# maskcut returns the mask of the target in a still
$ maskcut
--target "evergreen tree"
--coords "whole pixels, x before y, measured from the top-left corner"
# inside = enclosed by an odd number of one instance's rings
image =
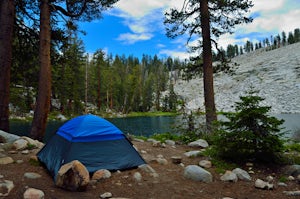
[[[202,49],[203,71],[204,92],[206,115],[206,122],[208,130],[211,131],[212,122],[217,120],[214,96],[213,78],[212,55],[211,44],[213,35],[217,38],[224,33],[232,33],[235,25],[251,22],[252,20],[244,16],[249,10],[253,6],[251,1],[244,0],[238,1],[225,1],[221,0],[215,1],[203,0],[199,1],[191,0],[186,0],[181,10],[172,9],[164,15],[166,15],[165,23],[167,27],[167,37],[174,38],[185,33],[189,35],[188,42],[194,36],[199,40],[201,36],[201,42],[197,42],[200,44],[192,49],[196,51],[201,48]],[[195,69],[199,71],[200,65]],[[198,58],[200,58],[199,54]]]
[[[9,132],[9,104],[10,82],[10,72],[12,64],[12,52],[13,30],[15,11],[14,0],[2,0],[0,3],[0,66],[1,70],[0,77],[0,129]]]

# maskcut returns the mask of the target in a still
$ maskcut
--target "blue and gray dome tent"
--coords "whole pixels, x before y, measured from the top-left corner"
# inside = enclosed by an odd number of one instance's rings
[[[100,169],[117,170],[123,170],[136,167],[146,163],[123,133],[115,126],[111,123],[104,119],[94,115],[89,114],[76,117],[63,124],[58,130],[50,139],[37,155],[39,159],[47,168],[55,179],[58,171],[62,165],[75,160],[79,160],[87,169],[91,173],[92,173]]]

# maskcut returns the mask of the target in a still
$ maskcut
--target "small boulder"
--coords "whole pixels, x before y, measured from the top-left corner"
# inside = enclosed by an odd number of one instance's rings
[[[232,171],[232,172],[236,174],[238,178],[238,179],[246,181],[251,181],[251,178],[248,172],[242,169],[238,168],[237,168]]]
[[[97,171],[93,174],[92,179],[93,180],[94,180],[98,181],[102,179],[106,179],[111,177],[111,173],[110,171],[105,169],[102,169]]]
[[[211,168],[212,166],[212,165],[211,161],[207,160],[202,160],[199,162],[199,166],[203,167],[204,168]]]
[[[195,181],[199,181],[208,183],[212,182],[212,178],[213,178],[211,173],[204,169],[196,165],[188,165],[184,170],[184,176],[185,178],[190,179]]]
[[[180,164],[182,161],[182,157],[180,156],[173,156],[171,157],[172,163],[176,164]]]
[[[291,176],[298,177],[296,176],[300,175],[300,165],[296,165],[296,164],[294,165],[289,165],[284,168],[284,173],[289,176]]]
[[[184,153],[185,156],[190,157],[196,157],[200,155],[201,153],[201,151],[197,150],[195,151],[191,151]]]
[[[170,146],[175,146],[176,142],[175,144],[175,141],[171,140],[165,140],[165,143]]]
[[[257,179],[255,182],[255,187],[261,189],[265,189],[269,190],[274,188],[274,185],[264,181],[260,179]]]
[[[0,158],[0,165],[4,165],[13,163],[14,161],[11,157],[7,156],[5,157]]]
[[[89,183],[89,173],[85,166],[80,162],[77,160],[75,160],[71,162],[61,166],[56,177],[56,181],[55,183],[57,186],[67,190],[76,191],[85,191]]]
[[[133,178],[134,178],[136,182],[140,182],[142,180],[142,176],[140,172],[135,172],[133,176]]]
[[[234,172],[227,170],[224,175],[223,175],[219,178],[223,181],[233,182],[237,182],[238,181],[238,177],[237,176]]]
[[[200,139],[197,140],[189,143],[188,146],[193,147],[207,148],[209,146],[206,140]]]
[[[6,180],[2,180],[1,178],[0,183],[0,196],[8,196],[10,192],[14,187],[14,183],[12,181]]]
[[[41,175],[37,173],[31,172],[27,172],[24,174],[24,178],[33,179],[37,179],[41,177]]]
[[[111,198],[112,197],[112,193],[108,192],[106,192],[102,194],[101,193],[100,198],[106,199],[104,198]]]
[[[44,193],[43,191],[33,188],[28,188],[24,193],[23,195],[24,199],[44,199],[45,194]]]
[[[5,132],[1,130],[0,131],[0,135],[3,139],[4,137],[5,142],[10,143],[12,143],[20,138],[20,136],[19,136]]]
[[[28,145],[28,141],[24,139],[21,138],[13,142],[13,147],[17,150],[21,150],[26,149]]]

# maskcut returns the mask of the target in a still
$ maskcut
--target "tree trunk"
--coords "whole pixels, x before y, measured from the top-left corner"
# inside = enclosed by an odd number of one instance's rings
[[[48,113],[49,113],[51,96],[51,74],[50,51],[50,40],[51,36],[50,25],[50,11],[49,0],[41,0],[40,11],[40,34],[39,55],[40,69],[38,91],[37,102],[31,129],[30,136],[35,139],[42,140],[44,136],[46,128]]]
[[[208,131],[211,132],[212,130],[212,125],[213,121],[217,120],[217,119],[214,96],[213,76],[212,57],[211,43],[210,28],[210,16],[208,6],[208,0],[201,0],[200,10],[201,18],[202,40],[203,38],[203,70],[204,92],[205,105],[206,117],[206,123]]]
[[[12,43],[13,35],[14,15],[15,9],[14,4],[14,0],[1,0],[0,5],[0,70],[1,68],[0,77],[0,129],[9,132],[9,108],[10,78],[10,70],[12,63]]]

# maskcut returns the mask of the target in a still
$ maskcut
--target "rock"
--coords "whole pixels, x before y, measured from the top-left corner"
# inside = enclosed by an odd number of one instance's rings
[[[134,181],[140,182],[142,180],[142,176],[139,172],[135,172],[133,176],[133,178],[136,180]]]
[[[24,150],[20,153],[24,155],[25,155],[29,154],[29,150]]]
[[[273,184],[271,184],[260,179],[257,179],[255,182],[255,187],[261,189],[265,189],[269,190],[274,188]]]
[[[284,193],[288,196],[300,196],[300,191],[285,191],[282,193]]]
[[[26,172],[24,175],[25,178],[32,179],[36,179],[41,177],[41,175],[37,173],[31,172]]]
[[[238,179],[246,181],[251,181],[251,178],[248,172],[242,169],[238,168],[237,168],[232,171],[232,172],[236,174],[238,178]]]
[[[99,170],[95,172],[94,173],[92,177],[92,180],[94,180],[98,181],[102,179],[106,179],[111,177],[111,173],[110,171],[105,169],[100,169],[102,170]]]
[[[0,165],[4,165],[13,163],[15,161],[10,157],[7,156],[5,157],[0,158]]]
[[[207,148],[209,146],[206,140],[200,139],[197,140],[189,143],[188,146],[192,147],[196,147]]]
[[[39,141],[35,140],[34,140],[28,137],[24,136],[22,136],[21,139],[23,139],[27,141],[29,145],[31,145],[33,147],[37,147],[38,144],[36,143]]]
[[[211,173],[200,167],[196,165],[188,165],[184,170],[184,177],[188,179],[194,180],[195,181],[199,181],[208,183],[212,182],[212,177]]]
[[[284,170],[285,175],[297,177],[299,174],[300,176],[300,165],[289,165],[285,167]]]
[[[199,166],[203,167],[204,168],[211,168],[212,166],[212,165],[211,161],[207,160],[202,160],[199,162]]]
[[[165,140],[165,143],[170,146],[175,146],[176,142],[175,144],[175,141],[171,140]]]
[[[4,138],[7,143],[12,143],[20,138],[21,137],[13,134],[10,134],[1,130],[0,131],[0,136]]]
[[[238,177],[237,176],[234,172],[227,170],[224,175],[223,175],[219,178],[223,181],[236,182],[238,181]]]
[[[197,150],[195,151],[191,151],[184,153],[185,156],[190,157],[196,157],[200,155],[201,153],[201,151]]]
[[[144,165],[140,165],[138,168],[145,172],[149,173],[151,176],[156,178],[160,176],[158,174],[150,165],[146,164],[142,164]]]
[[[28,188],[24,193],[23,195],[24,199],[44,199],[45,194],[44,193],[43,191],[33,188]]]
[[[14,187],[14,185],[12,181],[6,180],[2,180],[1,178],[0,183],[0,196],[8,196],[10,192]]]
[[[180,156],[173,156],[171,157],[172,163],[176,164],[180,164],[182,161],[182,157]]]
[[[13,142],[13,147],[17,150],[21,150],[26,149],[28,145],[28,141],[24,139],[21,138]]]
[[[167,165],[168,163],[168,161],[164,158],[158,158],[156,159],[157,163],[159,163],[161,165]]]
[[[278,182],[278,186],[287,187],[288,185],[287,184],[282,182]]]
[[[273,182],[274,178],[275,177],[269,176],[267,176],[266,179],[266,181],[270,183]]]
[[[295,179],[296,178],[292,176],[288,176],[287,180],[288,179],[290,181],[294,181]],[[297,178],[298,178],[298,177],[297,176]]]
[[[144,141],[144,140],[136,138],[133,138],[133,141],[139,142],[143,143]]]
[[[85,191],[89,183],[89,173],[85,166],[80,162],[77,160],[72,161],[72,162],[65,164],[60,168],[56,177],[56,181],[55,184],[59,187],[69,190],[74,191]]]
[[[106,192],[102,194],[101,193],[100,198],[104,198],[102,199],[107,198],[111,198],[112,197],[112,193],[108,192]]]

